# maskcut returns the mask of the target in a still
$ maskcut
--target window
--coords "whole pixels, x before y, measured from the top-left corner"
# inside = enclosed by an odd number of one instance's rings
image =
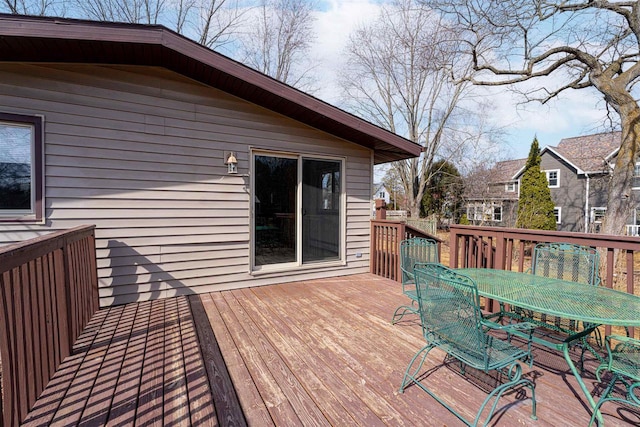
[[[252,188],[254,193],[253,202],[253,260],[252,269],[267,271],[283,267],[288,268],[316,262],[341,262],[344,258],[344,239],[343,235],[345,218],[343,202],[343,161],[338,159],[316,158],[299,155],[260,153],[255,152],[252,158],[253,177]]]
[[[640,162],[636,162],[634,170],[634,178],[640,178]]]
[[[556,223],[557,224],[561,224],[561,207],[554,207],[554,215]]]
[[[506,183],[505,187],[505,191],[508,192],[515,192],[516,190],[516,183],[514,182],[508,182],[510,183]]]
[[[640,162],[636,162],[635,164],[634,173],[632,180],[632,188],[637,190],[640,189]]]
[[[496,222],[501,222],[502,220],[502,206],[500,205],[494,205],[493,208],[493,215],[492,220]]]
[[[487,202],[485,203],[479,203],[471,204],[467,206],[467,219],[475,221],[485,221],[502,222],[502,204],[493,202],[491,203]]]
[[[42,185],[43,181],[42,142],[42,117],[28,116],[14,114],[0,113],[0,221],[38,221],[42,219],[43,196]]]
[[[593,207],[591,210],[591,222],[594,223],[601,223],[606,213],[606,207]]]
[[[483,210],[482,205],[476,204],[471,204],[467,206],[467,217],[469,220],[482,221],[483,219]]]
[[[551,188],[558,188],[560,185],[560,171],[558,170],[548,170],[546,171],[545,172],[547,177],[548,185]]]
[[[387,194],[383,191],[380,191],[378,195],[378,198],[381,199],[385,199],[386,195]]]

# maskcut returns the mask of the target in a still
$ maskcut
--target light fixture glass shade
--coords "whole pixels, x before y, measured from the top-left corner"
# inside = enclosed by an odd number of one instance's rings
[[[228,167],[228,173],[231,174],[236,174],[237,172],[237,160],[233,152],[230,152],[228,156],[226,163]]]

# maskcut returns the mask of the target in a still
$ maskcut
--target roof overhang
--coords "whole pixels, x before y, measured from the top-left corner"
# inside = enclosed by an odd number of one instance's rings
[[[152,25],[110,23],[45,17],[34,17],[0,14],[0,61],[11,62],[84,63],[155,66],[163,67],[268,109],[345,140],[374,150],[374,163],[378,164],[420,156],[421,146],[336,107],[263,74],[194,42],[162,26]]]

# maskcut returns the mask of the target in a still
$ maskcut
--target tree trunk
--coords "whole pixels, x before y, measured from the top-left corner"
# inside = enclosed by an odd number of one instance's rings
[[[621,145],[617,157],[614,169],[610,178],[607,205],[607,210],[602,229],[603,234],[621,235],[625,234],[625,225],[635,205],[634,195],[631,190],[633,182],[635,164],[638,158],[640,130],[640,108],[635,102],[626,110],[622,107],[620,111],[622,127]]]

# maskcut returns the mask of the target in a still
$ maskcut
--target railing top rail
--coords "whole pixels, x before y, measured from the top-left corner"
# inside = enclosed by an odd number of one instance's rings
[[[443,243],[443,240],[432,234],[424,231],[418,228],[412,226],[408,224],[406,224],[406,229],[411,231],[413,234],[417,234],[425,236],[430,239],[434,240],[439,243]]]
[[[372,219],[371,221],[374,223],[379,223],[391,225],[399,225],[404,223],[405,222],[400,220],[396,220],[384,219],[385,220],[379,219]]]
[[[444,241],[436,236],[421,230],[408,224],[405,221],[393,220],[384,219],[386,220],[374,219],[370,220],[374,225],[376,224],[392,226],[399,226],[404,224],[406,228],[417,234],[423,235],[438,242],[442,243]]]
[[[95,229],[95,225],[82,225],[67,230],[63,230],[44,235],[24,242],[19,242],[0,248],[0,274],[26,263],[33,259],[37,258],[53,251],[75,241],[80,240],[93,233]]]
[[[496,236],[496,234],[505,237],[528,241],[537,241],[562,242],[584,244],[596,247],[604,247],[637,251],[640,251],[640,240],[636,237],[616,235],[554,231],[490,227],[463,225],[456,224],[450,226],[450,232],[457,234],[472,234],[482,236]]]

